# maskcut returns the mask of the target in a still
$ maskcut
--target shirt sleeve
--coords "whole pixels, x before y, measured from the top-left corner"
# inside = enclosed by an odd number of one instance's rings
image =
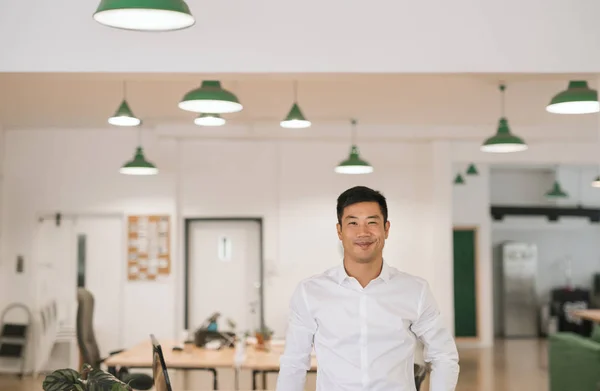
[[[457,384],[459,372],[459,357],[454,339],[450,331],[444,326],[442,317],[429,286],[426,282],[424,285],[419,304],[419,315],[417,320],[412,324],[412,330],[423,343],[425,348],[424,355],[425,362],[431,363],[432,369],[430,376],[430,391],[454,391]]]
[[[303,391],[305,386],[307,372],[311,366],[311,355],[314,339],[314,335],[317,329],[317,325],[309,310],[307,297],[304,285],[301,283],[297,287],[291,298],[287,333],[284,352],[280,359],[280,367],[276,389],[278,391]]]

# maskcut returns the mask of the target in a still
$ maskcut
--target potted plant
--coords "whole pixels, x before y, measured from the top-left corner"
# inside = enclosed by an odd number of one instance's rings
[[[95,369],[84,363],[82,372],[80,373],[72,369],[59,369],[46,376],[42,386],[44,391],[132,391],[131,386],[122,382],[112,375],[99,369]]]
[[[269,343],[273,334],[273,330],[272,330],[266,326],[263,327],[255,331],[255,336],[257,341],[257,345],[256,348],[260,350],[268,350]]]

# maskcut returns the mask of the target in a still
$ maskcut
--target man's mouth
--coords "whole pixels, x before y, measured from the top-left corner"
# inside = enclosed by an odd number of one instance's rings
[[[355,242],[357,243],[354,243],[362,249],[366,249],[370,247],[374,242]]]

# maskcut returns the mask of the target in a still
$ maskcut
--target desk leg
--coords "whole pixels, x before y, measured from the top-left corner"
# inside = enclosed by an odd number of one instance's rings
[[[212,368],[210,369],[209,369],[213,374],[213,390],[218,390],[218,382],[217,373],[216,369]]]
[[[263,371],[262,374],[262,384],[263,390],[267,390],[267,371]]]
[[[256,376],[258,373],[258,371],[257,370],[253,370],[252,373],[252,390],[257,390],[256,377]]]

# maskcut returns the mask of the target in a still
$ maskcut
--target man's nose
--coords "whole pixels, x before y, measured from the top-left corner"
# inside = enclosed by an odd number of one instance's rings
[[[358,235],[363,236],[368,235],[369,233],[368,229],[366,224],[360,224],[359,227]]]

